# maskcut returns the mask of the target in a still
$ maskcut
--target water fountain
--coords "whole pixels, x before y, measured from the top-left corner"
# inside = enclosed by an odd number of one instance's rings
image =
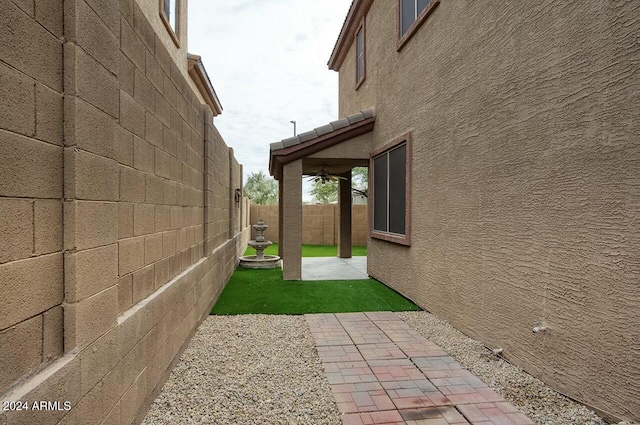
[[[240,266],[248,268],[260,269],[275,268],[280,267],[280,257],[273,255],[264,255],[264,251],[268,246],[272,245],[272,241],[265,240],[264,233],[269,226],[265,224],[262,217],[260,217],[255,225],[251,226],[256,230],[256,235],[255,239],[248,242],[248,245],[256,250],[256,255],[244,256],[240,258]]]

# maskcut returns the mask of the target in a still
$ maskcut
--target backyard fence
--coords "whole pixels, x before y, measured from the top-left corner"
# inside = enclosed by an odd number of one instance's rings
[[[302,212],[302,244],[337,245],[339,240],[339,208],[337,204],[318,204],[316,205],[303,205]],[[256,224],[260,216],[269,227],[266,233],[267,239],[278,243],[279,227],[278,205],[259,205],[251,204],[250,223]],[[357,246],[367,246],[368,226],[367,205],[352,205],[352,245]],[[252,229],[252,239],[255,238],[255,230]]]

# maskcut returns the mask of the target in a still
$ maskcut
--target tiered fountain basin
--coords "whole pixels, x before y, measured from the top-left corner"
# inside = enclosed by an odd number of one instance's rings
[[[280,257],[273,255],[264,255],[264,251],[268,246],[272,245],[272,241],[265,240],[264,235],[265,230],[270,226],[264,224],[262,217],[260,217],[257,224],[252,226],[256,231],[256,239],[248,242],[248,245],[256,250],[256,255],[244,256],[239,259],[240,266],[247,268],[258,269],[268,269],[280,267]]]

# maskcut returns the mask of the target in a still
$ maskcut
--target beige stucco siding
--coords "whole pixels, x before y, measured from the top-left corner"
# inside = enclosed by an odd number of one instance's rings
[[[367,73],[365,83],[355,92],[355,51],[353,45],[340,70],[340,117],[374,105],[377,111],[373,145],[381,146],[409,130],[413,133],[412,244],[409,248],[373,239],[369,244],[369,273],[493,348],[502,347],[506,357],[562,392],[605,411],[627,418],[640,418],[640,398],[638,350],[640,303],[640,147],[639,92],[640,46],[637,41],[640,24],[637,1],[585,1],[578,5],[561,2],[443,1],[402,50],[396,52],[396,2],[375,1],[366,18]],[[536,335],[530,331],[538,320],[548,325],[550,331]]]

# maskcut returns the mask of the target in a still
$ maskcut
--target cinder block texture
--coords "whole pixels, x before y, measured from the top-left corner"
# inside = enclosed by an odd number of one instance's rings
[[[119,352],[121,341],[121,333],[120,329],[116,327],[111,329],[99,338],[80,353],[81,381],[82,386],[81,391],[85,393],[91,390],[95,385],[99,383],[110,370],[114,368],[120,357],[113,354]],[[102,409],[101,403],[95,405],[95,408]]]
[[[134,166],[135,168],[148,173],[154,173],[154,161],[155,153],[153,145],[142,139],[138,137],[134,137]]]
[[[162,258],[162,247],[163,237],[161,233],[157,233],[152,235],[145,237],[145,265],[147,265],[157,261]]]
[[[151,265],[133,273],[133,290],[132,294],[133,298],[133,303],[135,304],[149,295],[154,291],[155,280],[154,271],[154,267],[155,266]]]
[[[133,304],[133,274],[127,274],[127,275],[118,279],[118,305],[120,314],[131,307]]]
[[[62,177],[63,169],[62,148],[43,142],[28,138],[12,133],[0,130],[0,157],[3,161],[0,165],[0,196],[32,197],[45,198],[62,198]]]
[[[51,253],[62,250],[63,242],[63,206],[61,200],[43,200],[35,199],[33,212],[34,216],[34,253],[38,255]]]
[[[131,60],[121,51],[120,56],[119,64],[118,81],[120,89],[126,93],[133,98],[134,94],[134,74],[135,66]],[[122,112],[121,114],[121,120],[122,118]]]
[[[65,94],[77,96],[99,109],[115,118],[119,117],[119,89],[116,77],[107,69],[82,49],[82,48],[71,43],[66,43],[64,47],[65,61]]]
[[[35,121],[36,133],[36,138],[42,140],[58,145],[63,145],[63,100],[62,95],[39,83],[36,83],[36,117]],[[23,99],[25,102],[27,99]]]
[[[84,0],[70,0],[65,2],[65,24],[64,28],[66,40],[77,44],[96,60],[112,74],[117,75],[119,60],[119,45],[118,38],[107,25]],[[104,6],[103,10],[109,8],[108,2],[92,2]]]
[[[53,35],[32,18],[24,13],[10,1],[5,1],[2,6],[3,12],[0,16],[0,55],[4,62],[58,92],[62,92],[62,42]]]
[[[122,240],[118,242],[119,249],[118,253],[119,257],[119,276],[123,276],[144,266],[144,255],[145,251],[144,242],[144,237],[136,237]]]
[[[65,232],[65,249],[71,249],[75,248],[79,250],[106,245],[114,243],[118,240],[118,203],[110,202],[82,201],[70,201],[65,203],[64,208]]]
[[[140,137],[144,138],[145,134],[145,112],[144,107],[129,94],[122,89],[120,92],[120,125],[126,129]]]
[[[201,105],[173,59],[175,44],[165,45],[134,0],[19,0],[4,4],[0,22],[0,104],[0,244],[0,291],[3,295],[0,322],[0,393],[19,378],[28,380],[18,388],[25,400],[69,400],[73,408],[71,412],[24,413],[2,412],[0,424],[43,424],[128,423],[143,417],[151,392],[159,383],[229,277],[250,233],[229,220],[230,186],[241,187],[239,168],[221,137],[214,142],[219,152],[211,151],[211,184],[204,185],[204,127]],[[203,259],[204,215],[216,220],[217,241],[210,240],[209,248],[217,252],[215,259]],[[42,367],[46,369],[33,380],[27,375]],[[21,333],[20,344],[13,343],[17,330]],[[179,278],[171,280],[192,265],[196,265]],[[208,213],[204,207],[204,197],[210,200]],[[157,2],[152,5],[157,19]]]
[[[134,235],[136,236],[153,233],[155,224],[155,209],[154,205],[146,204],[134,204]]]
[[[73,199],[113,201],[118,201],[120,192],[119,181],[118,165],[115,160],[69,147],[65,149],[65,197]]]
[[[84,300],[74,303],[64,303],[65,351],[75,347],[81,349],[85,347],[112,328],[116,325],[118,312],[118,290],[117,286],[113,286]]]
[[[35,115],[36,110],[34,93],[35,89],[35,84],[32,79],[16,70],[10,68],[3,63],[0,63],[0,98],[3,100],[0,104],[0,128],[31,136],[35,135],[35,126],[36,122]]]
[[[122,18],[121,23],[121,37],[120,42],[122,51],[138,69],[144,71],[145,67],[145,47],[140,38],[133,29],[129,22]],[[123,5],[127,3],[127,1],[120,1]],[[133,1],[129,2],[133,4]]]
[[[0,265],[0,291],[3,295],[3,313],[0,317],[0,329],[4,329],[58,305],[63,302],[63,261],[61,252],[37,257],[20,260]]]
[[[121,201],[134,202],[144,202],[145,198],[145,183],[146,177],[144,172],[125,166],[119,166],[120,176],[120,197]]]
[[[114,118],[83,100],[77,97],[66,95],[64,101],[64,141],[66,146],[74,146],[79,149],[91,152],[95,154],[114,159],[117,159],[115,145],[117,123]]]
[[[42,328],[43,320],[41,314],[28,320],[11,327],[0,332],[0,390],[4,390],[16,381],[23,375],[28,373],[40,365],[42,358]]]
[[[29,257],[32,253],[33,249],[33,205],[32,201],[19,199],[4,199],[0,198],[0,226],[0,263],[4,263],[10,261]]]
[[[82,251],[75,253],[66,254],[65,259],[65,301],[73,303],[82,300],[110,287],[116,285],[118,276],[118,244],[113,244],[102,247]]]
[[[120,164],[130,166],[128,167],[133,167],[133,134],[122,126],[117,126],[116,130],[115,151],[115,158]]]
[[[63,341],[64,337],[63,328],[63,310],[62,306],[57,306],[43,313],[43,340],[42,359],[43,363],[56,359],[63,354]]]
[[[119,239],[127,238],[133,236],[134,232],[134,205],[130,203],[118,202],[118,226],[119,234],[118,232]]]
[[[55,36],[59,38],[63,36],[63,2],[59,0],[35,0],[35,16],[36,20]]]

